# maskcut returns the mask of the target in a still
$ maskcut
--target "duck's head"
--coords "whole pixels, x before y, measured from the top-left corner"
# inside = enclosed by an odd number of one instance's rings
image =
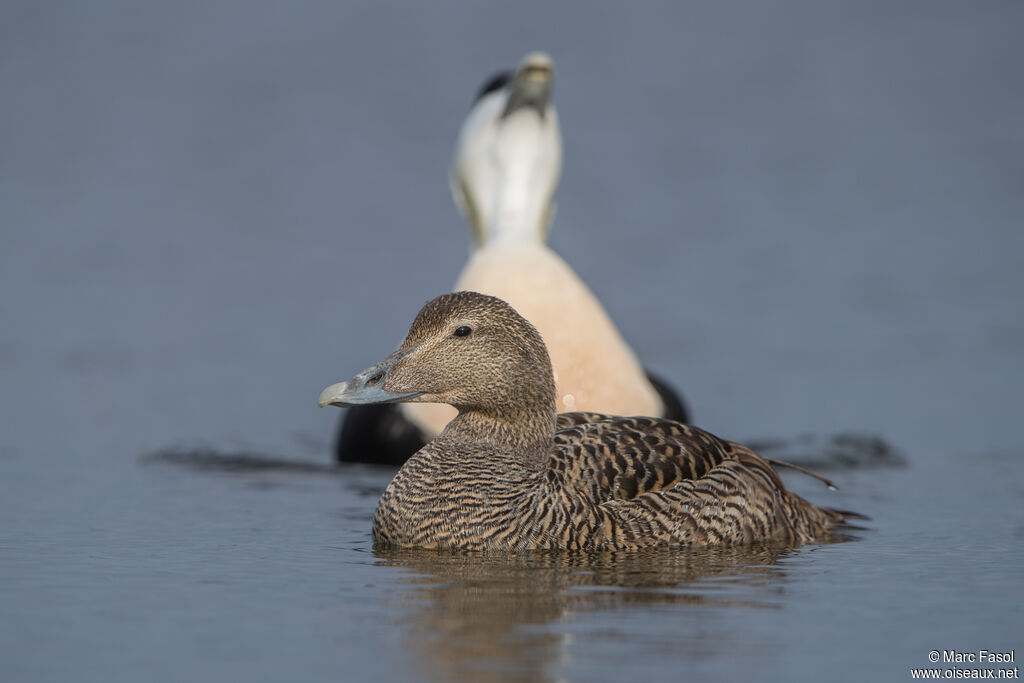
[[[440,296],[427,303],[418,314],[400,348],[383,361],[363,371],[350,380],[326,387],[319,397],[319,407],[402,402],[438,402],[453,405],[461,411],[511,417],[526,411],[554,415],[555,389],[549,357],[543,341],[534,327],[503,300],[474,292],[463,291]]]
[[[560,176],[562,149],[557,113],[551,99],[553,83],[553,62],[548,55],[536,52],[526,55],[515,71],[496,74],[485,83],[461,129],[453,162],[451,184],[456,203],[470,224],[477,247],[497,240],[545,242],[554,209],[554,197]]]

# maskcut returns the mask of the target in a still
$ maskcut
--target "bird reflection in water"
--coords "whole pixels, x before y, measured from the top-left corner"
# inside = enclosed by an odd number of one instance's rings
[[[375,550],[379,566],[402,567],[410,572],[398,581],[404,587],[389,597],[388,607],[407,614],[401,621],[411,652],[420,659],[423,674],[439,681],[469,680],[482,681],[555,681],[559,664],[568,658],[576,618],[584,614],[650,607],[688,610],[703,606],[746,609],[775,608],[782,602],[792,568],[780,561],[814,551],[817,546],[764,545],[749,547],[682,549],[593,553],[539,552],[513,555],[404,550]],[[682,629],[668,635],[673,653],[699,657],[721,655],[715,645]],[[616,638],[617,619],[609,619],[602,636]],[[838,535],[832,543],[857,540],[849,535]]]

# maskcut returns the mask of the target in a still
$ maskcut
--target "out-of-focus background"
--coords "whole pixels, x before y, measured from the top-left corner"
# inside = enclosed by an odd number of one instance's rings
[[[1022,632],[1020,608],[1008,608],[998,570],[980,610],[952,627],[945,619],[965,606],[934,601],[948,575],[971,581],[979,552],[1018,564],[1023,537],[1020,409],[1024,395],[1024,40],[1024,5],[1014,2],[608,3],[208,2],[8,2],[0,8],[0,649],[10,680],[278,677],[425,676],[402,605],[388,602],[395,576],[369,553],[369,514],[387,475],[356,467],[335,477],[208,473],[139,464],[141,455],[169,447],[255,452],[328,466],[337,413],[314,406],[320,389],[380,359],[397,345],[422,302],[450,288],[468,252],[468,231],[449,199],[447,169],[457,130],[482,79],[538,48],[553,55],[566,158],[551,243],[594,289],[646,365],[684,390],[698,425],[732,439],[852,431],[878,434],[908,454],[910,470],[850,474],[842,502],[876,516],[876,536],[823,549],[839,571],[878,539],[889,539],[867,571],[904,562],[899,547],[949,548],[950,557],[889,587],[897,594],[921,587],[898,645],[889,631],[860,646],[894,647],[890,668],[824,646],[894,615],[847,593],[847,612],[864,612],[844,630],[797,599],[766,611],[726,610],[695,651],[656,650],[667,671],[685,668],[710,680],[740,673],[790,681],[814,673],[776,624],[809,619],[803,642],[819,642],[819,663],[847,661],[849,672],[901,676],[932,647],[996,647],[984,637]],[[600,678],[609,631],[598,620],[591,631],[557,631],[557,649],[481,651],[486,670],[530,677]],[[843,600],[804,553],[793,561],[814,575],[813,600]],[[711,612],[683,613],[663,617],[686,642]],[[780,654],[788,669],[730,656],[743,647]],[[606,616],[626,646],[637,612]],[[939,519],[955,528],[969,548],[935,533]],[[526,616],[514,629],[559,620]],[[952,514],[941,498],[966,501]],[[947,640],[926,637],[940,624]]]

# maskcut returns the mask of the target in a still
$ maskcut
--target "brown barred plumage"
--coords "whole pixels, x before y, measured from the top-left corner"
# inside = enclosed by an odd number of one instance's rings
[[[590,413],[555,414],[554,384],[544,344],[532,326],[501,300],[467,291],[434,298],[418,315],[402,347],[387,360],[347,383],[326,389],[320,403],[347,404],[372,400],[430,400],[454,404],[460,412],[444,431],[406,462],[383,494],[373,520],[374,541],[381,546],[516,551],[535,549],[636,549],[659,546],[705,546],[773,541],[802,543],[825,536],[849,514],[816,506],[787,490],[770,464],[752,451],[691,426],[657,418],[612,416]]]

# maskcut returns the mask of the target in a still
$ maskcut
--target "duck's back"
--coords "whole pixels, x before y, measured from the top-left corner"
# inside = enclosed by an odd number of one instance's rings
[[[816,506],[788,491],[769,462],[744,446],[721,439],[700,429],[664,419],[641,417],[621,417],[596,414],[560,414],[551,467],[563,479],[565,488],[587,491],[592,500],[616,519],[615,547],[655,545],[700,545],[743,544],[759,541],[807,542],[826,534],[830,528],[844,519],[844,513]]]
[[[477,291],[506,300],[539,330],[551,357],[557,388],[557,408],[559,412],[586,411],[625,415],[662,415],[665,407],[637,359],[593,293],[561,258],[544,244],[530,242],[498,243],[482,246],[475,251],[461,273],[455,289]],[[455,414],[454,408],[438,404],[407,404],[402,406],[403,414],[435,435]]]

